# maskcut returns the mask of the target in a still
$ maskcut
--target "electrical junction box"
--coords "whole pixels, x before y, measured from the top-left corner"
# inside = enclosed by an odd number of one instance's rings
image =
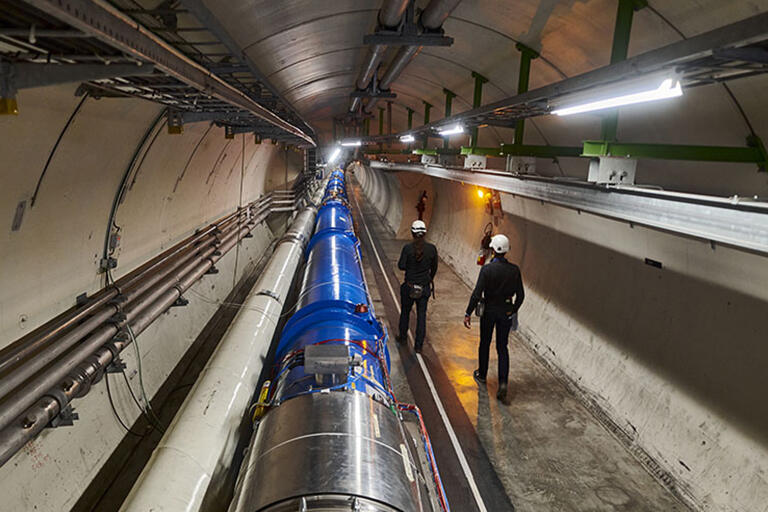
[[[590,161],[589,170],[587,181],[598,184],[618,184],[633,185],[635,182],[635,177],[637,165],[637,160],[628,158],[618,157],[603,156],[598,159],[593,159]]]
[[[421,163],[425,165],[432,165],[437,164],[437,156],[433,155],[421,155]]]
[[[474,155],[470,154],[465,156],[464,165],[464,169],[487,169],[487,156],[483,155]]]
[[[305,373],[319,375],[336,375],[343,376],[348,374],[350,365],[350,358],[348,346],[336,344],[323,344],[321,345],[310,345],[305,347],[304,352],[304,361]]]
[[[536,174],[536,157],[515,156],[507,155],[506,170],[511,173],[522,174]]]

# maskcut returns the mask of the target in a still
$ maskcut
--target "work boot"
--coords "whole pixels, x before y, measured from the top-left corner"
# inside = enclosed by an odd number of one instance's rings
[[[505,403],[507,396],[507,392],[508,386],[506,382],[500,382],[499,387],[497,394],[497,398],[504,403]]]
[[[474,370],[473,375],[474,379],[479,383],[484,384],[486,383],[486,379],[485,377],[481,375],[479,370]]]
[[[405,342],[406,338],[403,336],[399,334],[395,337],[395,341],[396,339],[397,343],[402,344]]]
[[[414,351],[419,354],[422,353],[423,345],[424,344],[418,344],[414,346]]]

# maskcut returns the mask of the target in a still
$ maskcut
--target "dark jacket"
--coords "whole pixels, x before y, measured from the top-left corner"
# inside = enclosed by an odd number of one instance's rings
[[[438,262],[437,250],[435,246],[427,242],[423,243],[423,253],[421,259],[417,260],[415,247],[413,242],[404,245],[398,263],[398,268],[405,271],[405,283],[418,284],[424,286],[428,286],[432,281],[437,270]]]
[[[516,313],[524,301],[524,291],[520,268],[502,257],[495,257],[492,262],[481,268],[476,286],[473,291],[466,311],[466,315],[471,315],[482,298],[485,302],[485,311],[489,313],[505,313],[509,314]]]

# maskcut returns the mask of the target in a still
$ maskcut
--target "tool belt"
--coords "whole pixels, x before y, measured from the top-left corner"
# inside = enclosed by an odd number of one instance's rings
[[[416,300],[422,298],[425,294],[426,286],[414,283],[407,283],[408,289],[408,294],[409,298]]]

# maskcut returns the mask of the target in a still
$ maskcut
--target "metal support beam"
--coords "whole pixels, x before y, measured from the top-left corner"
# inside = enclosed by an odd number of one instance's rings
[[[378,109],[379,113],[379,119],[378,117],[379,127],[379,135],[384,135],[384,113],[385,109],[383,107],[379,107]]]
[[[619,0],[613,38],[613,42],[611,55],[610,64],[614,64],[623,61],[627,58],[634,12],[647,6],[647,0]],[[618,110],[614,109],[605,113],[603,119],[601,126],[601,136],[602,140],[616,140],[618,121]]]
[[[392,103],[391,101],[387,101],[387,134],[390,135],[392,134]]]
[[[138,59],[154,63],[158,69],[189,85],[218,99],[249,111],[268,122],[313,144],[315,139],[304,131],[272,112],[180,52],[146,28],[115,8],[105,3],[98,3],[88,0],[23,0],[28,4],[73,27],[89,34]]]
[[[154,66],[150,64],[56,64],[16,63],[0,62],[0,97],[14,97],[17,90],[61,84],[120,77],[149,75],[154,72]]]
[[[234,40],[223,26],[204,4],[203,0],[181,0],[181,4],[229,50],[233,57],[242,62],[263,87],[267,89],[272,97],[277,98],[291,113],[297,119],[304,125],[303,129],[313,136],[312,129],[284,96],[272,85],[264,74],[260,70],[256,64],[242,49]]]
[[[364,134],[365,136],[369,136],[370,134],[370,118],[368,117],[366,117],[363,122],[364,122]]]
[[[478,108],[482,103],[482,92],[483,84],[487,83],[488,79],[482,75],[472,70],[472,76],[474,79],[473,108]],[[478,143],[478,127],[472,127],[470,134],[470,146],[475,147]]]
[[[531,62],[534,59],[539,57],[539,53],[527,46],[521,43],[516,43],[516,49],[521,52],[520,61],[520,65],[518,81],[518,95],[527,92],[529,87]],[[525,119],[518,119],[515,125],[514,140],[514,144],[521,146],[524,142]]]
[[[445,96],[445,102],[444,117],[447,118],[451,116],[452,108],[452,101],[456,94],[446,88],[443,88],[443,92]],[[443,142],[444,150],[450,147],[450,140],[446,137]]]
[[[758,165],[761,170],[766,170],[768,163],[768,156],[760,138],[749,137],[748,141],[749,147],[704,146],[626,143],[611,141],[584,141],[582,156],[589,157],[612,156],[638,159],[642,158],[678,160],[743,163],[753,163]]]
[[[424,125],[429,124],[430,120],[430,113],[432,106],[431,104],[424,100],[422,100],[424,107]],[[429,137],[429,132],[427,132],[424,138],[423,147],[425,149],[427,148]]]
[[[414,110],[409,107],[406,107],[407,113],[407,129],[411,131],[413,124],[413,118]]]
[[[757,252],[768,254],[768,204],[727,198],[651,190],[638,187],[609,187],[580,183],[565,183],[541,177],[510,176],[507,172],[495,171],[466,171],[429,165],[386,163],[373,161],[371,167],[384,170],[413,172],[473,185],[553,204],[572,209],[677,234]]]
[[[476,155],[502,157],[505,156],[521,156],[545,158],[570,157],[582,157],[582,147],[525,145],[513,144],[505,144],[500,147],[461,147],[461,154],[466,155]]]
[[[453,38],[439,34],[433,34],[427,33],[410,35],[387,31],[378,31],[378,32],[364,36],[363,42],[367,45],[383,45],[395,47],[398,46],[440,46],[445,47],[450,46],[455,42]]]

